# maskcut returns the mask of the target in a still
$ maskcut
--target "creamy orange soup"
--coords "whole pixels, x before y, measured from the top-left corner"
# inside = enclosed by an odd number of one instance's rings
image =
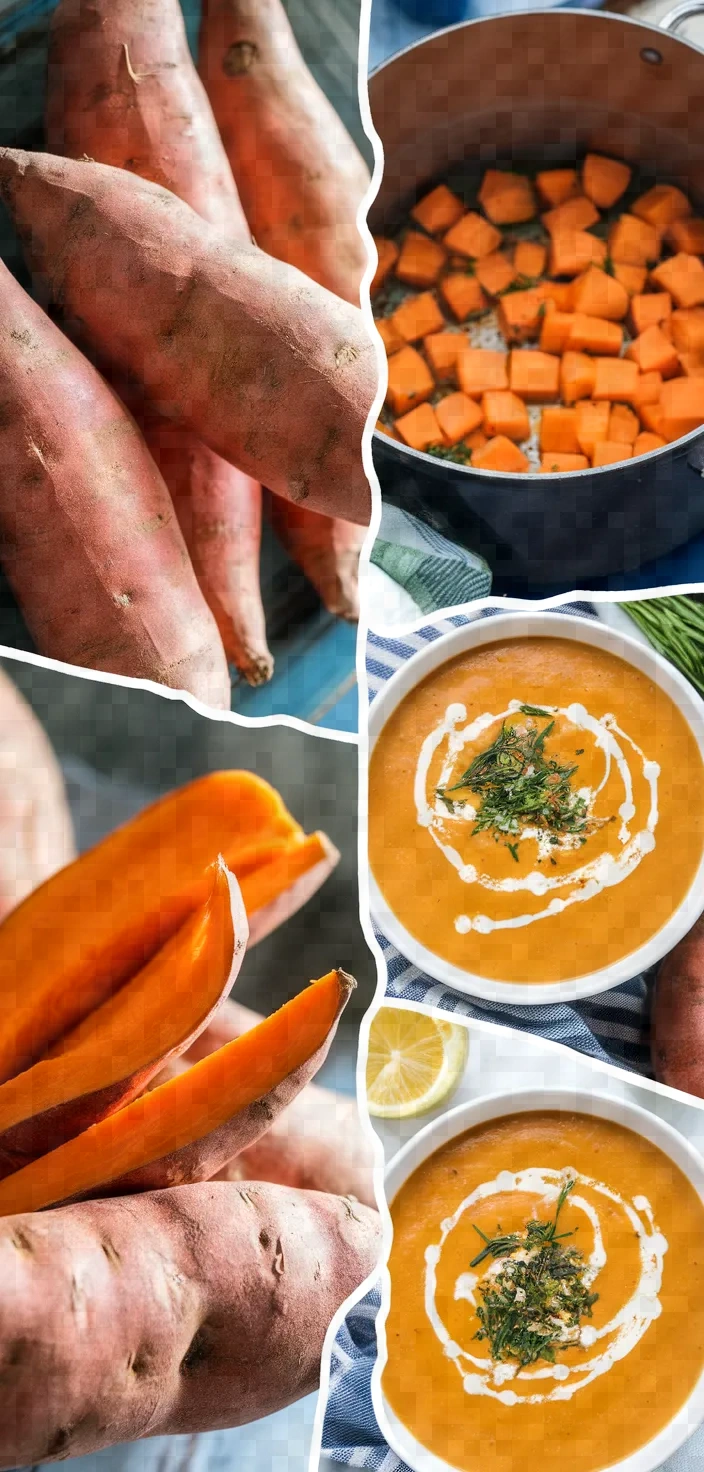
[[[672,700],[645,675],[606,651],[547,636],[499,641],[451,660],[420,683],[391,715],[371,755],[369,778],[369,853],[372,872],[389,906],[410,933],[436,955],[472,973],[507,982],[554,982],[588,974],[623,958],[649,940],[671,918],[692,885],[704,848],[704,768],[695,737]],[[527,779],[522,788],[490,785],[502,780],[503,755]]]
[[[704,1366],[704,1206],[689,1181],[659,1149],[620,1125],[574,1113],[547,1111],[506,1117],[469,1131],[430,1157],[407,1181],[392,1203],[391,1304],[387,1324],[388,1362],[383,1372],[383,1393],[397,1416],[423,1445],[455,1467],[474,1472],[598,1472],[645,1445],[670,1421],[694,1388]],[[596,1299],[574,1326],[563,1323],[551,1297],[547,1312],[556,1319],[554,1361],[539,1357],[521,1367],[500,1311],[497,1322],[513,1353],[504,1353],[499,1339],[478,1339],[483,1305],[496,1303],[496,1291],[513,1299],[513,1340],[540,1310],[524,1311],[517,1299],[542,1290],[532,1286],[542,1271],[535,1247],[475,1261],[485,1242],[510,1233],[522,1239],[528,1222],[553,1223],[559,1195],[572,1183],[558,1217],[559,1248],[575,1251],[579,1268],[574,1289]]]

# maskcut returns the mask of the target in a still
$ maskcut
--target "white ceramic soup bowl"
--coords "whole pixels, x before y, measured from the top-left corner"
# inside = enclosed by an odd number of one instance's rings
[[[547,1109],[569,1111],[614,1122],[634,1132],[658,1148],[677,1165],[704,1203],[704,1159],[680,1133],[655,1115],[635,1103],[593,1091],[547,1087],[484,1096],[454,1108],[421,1129],[393,1158],[385,1171],[385,1198],[390,1204],[406,1181],[426,1159],[468,1129],[506,1116]],[[377,1322],[378,1353],[372,1376],[372,1401],[379,1426],[391,1449],[416,1472],[455,1472],[454,1468],[418,1441],[390,1407],[382,1389],[382,1377],[387,1360],[386,1321],[390,1299],[390,1276],[387,1268],[383,1270],[382,1307]],[[704,1370],[693,1391],[679,1411],[654,1438],[618,1463],[603,1463],[597,1472],[653,1472],[686,1441],[704,1420]],[[569,1467],[569,1447],[565,1448],[565,1465]]]
[[[522,637],[548,637],[571,640],[615,655],[646,675],[668,695],[687,721],[704,761],[704,702],[686,679],[669,662],[653,650],[592,618],[549,612],[500,614],[475,620],[439,638],[408,659],[373,700],[369,714],[369,750],[370,756],[389,718],[406,696],[429,675],[451,659],[500,640]],[[704,848],[696,874],[684,899],[667,922],[645,944],[604,968],[564,981],[545,983],[522,983],[488,979],[444,960],[412,936],[387,902],[370,869],[370,908],[375,924],[407,960],[434,979],[465,994],[489,1001],[526,1006],[578,1000],[615,987],[658,963],[691,928],[704,909]],[[549,944],[549,932],[542,932],[535,941],[538,946]]]

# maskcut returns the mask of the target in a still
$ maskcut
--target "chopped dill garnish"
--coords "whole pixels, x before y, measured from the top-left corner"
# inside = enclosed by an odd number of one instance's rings
[[[590,1293],[584,1282],[585,1258],[577,1248],[561,1245],[573,1232],[558,1233],[559,1216],[576,1181],[570,1179],[560,1191],[553,1221],[543,1222],[533,1219],[526,1223],[523,1233],[503,1234],[498,1227],[496,1237],[490,1239],[475,1224],[475,1230],[485,1245],[470,1266],[476,1267],[489,1256],[506,1260],[500,1269],[486,1276],[477,1289],[483,1302],[476,1309],[481,1327],[473,1337],[478,1341],[488,1341],[492,1358],[495,1362],[517,1360],[522,1367],[540,1360],[555,1363],[556,1354],[579,1343],[579,1329],[582,1318],[590,1318],[598,1295]]]
[[[539,707],[526,704],[522,704],[520,707],[520,712],[529,716],[549,719],[551,716],[551,712]]]
[[[429,445],[426,452],[440,459],[452,461],[461,464],[470,464],[472,459],[472,452],[471,448],[461,442],[451,446],[435,445]]]
[[[520,862],[519,858],[518,847],[517,843],[507,843],[506,846],[514,859],[518,863]]]

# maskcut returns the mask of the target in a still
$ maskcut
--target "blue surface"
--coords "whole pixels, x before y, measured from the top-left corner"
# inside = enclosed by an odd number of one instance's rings
[[[357,687],[355,668],[357,626],[343,623],[320,611],[281,643],[272,640],[272,651],[276,660],[273,678],[267,685],[252,689],[243,684],[236,686],[233,697],[233,708],[238,714],[249,717],[291,714],[316,725],[356,734],[358,724]]]

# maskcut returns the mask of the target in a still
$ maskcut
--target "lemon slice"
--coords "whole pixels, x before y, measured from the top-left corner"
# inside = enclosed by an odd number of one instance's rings
[[[468,1049],[468,1029],[458,1024],[437,1020],[425,1011],[385,1006],[375,1014],[370,1026],[366,1081],[368,1108],[374,1117],[400,1119],[422,1114],[441,1104],[458,1085],[466,1064]]]

